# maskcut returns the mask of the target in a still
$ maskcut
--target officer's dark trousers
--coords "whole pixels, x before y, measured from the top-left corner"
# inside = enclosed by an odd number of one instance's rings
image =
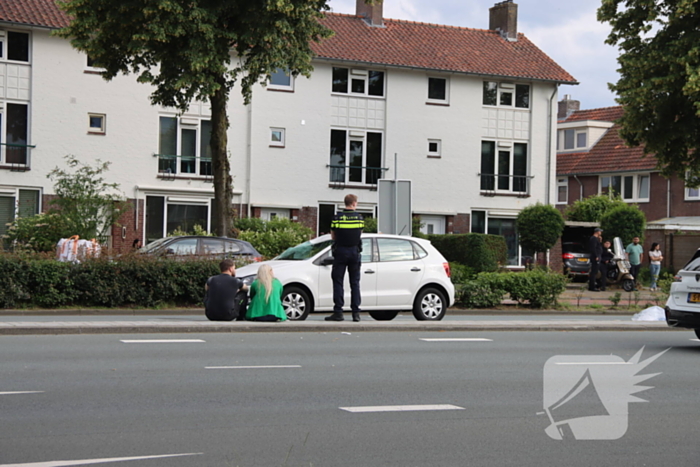
[[[599,264],[598,262],[591,259],[591,267],[589,273],[589,284],[588,289],[590,290],[594,290],[597,288],[596,285],[596,277],[599,270]]]
[[[361,264],[360,257],[360,253],[357,247],[341,247],[339,246],[335,248],[332,270],[334,312],[342,312],[344,304],[344,280],[346,268],[348,272],[351,291],[351,310],[359,313],[361,300],[360,291],[360,270]]]
[[[610,264],[601,262],[600,264],[599,262],[599,269],[601,276],[600,283],[599,281],[599,286],[600,290],[604,291],[606,290],[607,282],[607,275],[608,273],[609,265]]]

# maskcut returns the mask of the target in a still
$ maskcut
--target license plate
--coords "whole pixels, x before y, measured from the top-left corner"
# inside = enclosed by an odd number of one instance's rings
[[[700,303],[700,293],[689,293],[688,296],[688,303]]]
[[[587,263],[589,260],[586,258],[577,258],[577,261],[583,263]]]

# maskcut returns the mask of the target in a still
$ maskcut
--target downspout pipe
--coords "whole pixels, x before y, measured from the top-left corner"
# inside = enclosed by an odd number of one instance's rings
[[[580,187],[579,200],[582,200],[583,198],[583,187],[582,182],[578,179],[577,175],[573,175],[573,178],[578,182]]]
[[[557,95],[559,84],[557,83],[554,88],[551,96],[549,100],[548,113],[548,131],[547,146],[546,169],[546,181],[545,204],[550,205],[551,176],[552,145],[553,125],[552,121],[553,117],[553,102]]]

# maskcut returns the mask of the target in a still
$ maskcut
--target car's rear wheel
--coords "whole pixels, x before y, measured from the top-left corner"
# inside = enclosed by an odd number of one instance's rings
[[[435,288],[426,288],[419,292],[414,302],[413,311],[414,317],[418,320],[440,320],[444,317],[448,305],[444,293]]]
[[[694,331],[698,339],[700,339],[700,329],[696,329],[698,328],[694,329]]]
[[[634,291],[635,287],[635,281],[630,279],[625,279],[622,285],[624,290],[628,292]]]
[[[282,296],[282,304],[289,320],[304,320],[307,318],[313,307],[308,293],[300,287],[293,286],[291,287],[285,287]]]
[[[374,319],[379,321],[392,320],[398,315],[399,311],[388,311],[382,310],[380,311],[368,311],[369,315]]]

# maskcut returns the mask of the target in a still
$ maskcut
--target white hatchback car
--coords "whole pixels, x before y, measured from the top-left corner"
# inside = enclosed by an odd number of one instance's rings
[[[674,327],[682,327],[694,329],[696,334],[700,339],[700,257],[692,260],[677,273],[676,277],[676,281],[672,283],[669,296],[665,308],[666,320],[668,325]]]
[[[454,303],[454,287],[450,279],[450,264],[429,241],[418,238],[392,235],[364,233],[362,237],[361,280],[361,309],[377,320],[392,320],[401,310],[412,310],[416,320],[441,320],[445,315],[447,308]],[[288,249],[273,260],[249,264],[237,270],[237,276],[247,283],[252,283],[261,264],[269,264],[284,287],[282,303],[290,320],[305,320],[311,311],[328,312],[333,310],[333,289],[331,277],[332,260],[331,249],[332,241],[330,235],[325,235]],[[349,275],[345,274],[345,305],[350,303]]]

